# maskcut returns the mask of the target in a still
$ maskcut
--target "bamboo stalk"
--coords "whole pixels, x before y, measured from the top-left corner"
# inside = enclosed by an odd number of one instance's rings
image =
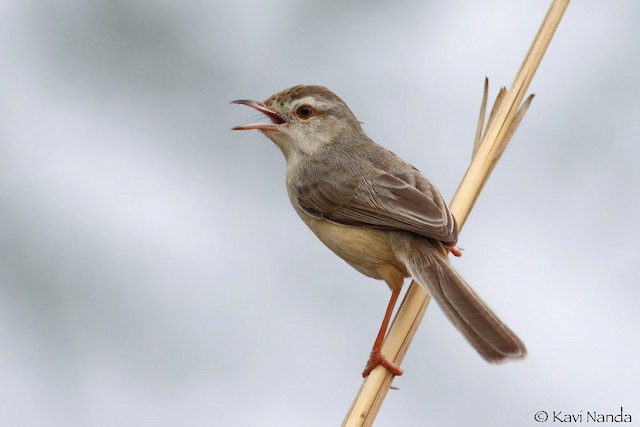
[[[503,96],[499,95],[495,112],[490,118],[482,142],[474,149],[475,154],[453,198],[450,207],[461,229],[464,225],[481,191],[532,100],[530,96],[521,107],[522,100],[570,0],[553,0],[551,5],[511,87]],[[397,365],[401,364],[431,298],[422,287],[413,280],[396,315],[383,345],[382,352]],[[342,427],[371,426],[395,377],[379,365],[364,381],[352,405],[343,422]]]

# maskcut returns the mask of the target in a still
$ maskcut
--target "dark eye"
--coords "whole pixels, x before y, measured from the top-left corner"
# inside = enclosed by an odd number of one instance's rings
[[[311,106],[307,105],[302,105],[298,107],[297,107],[295,111],[295,113],[299,118],[303,119],[307,119],[311,117],[314,113],[314,109]]]

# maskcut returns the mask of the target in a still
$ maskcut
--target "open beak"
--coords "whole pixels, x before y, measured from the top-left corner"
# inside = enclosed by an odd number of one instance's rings
[[[246,105],[251,107],[266,115],[270,119],[272,123],[254,123],[236,126],[231,129],[233,130],[250,130],[273,131],[278,130],[278,125],[286,123],[285,119],[275,112],[267,108],[261,103],[249,100],[235,100],[230,103]]]

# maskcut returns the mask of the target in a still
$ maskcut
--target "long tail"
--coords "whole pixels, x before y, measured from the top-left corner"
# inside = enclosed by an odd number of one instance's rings
[[[526,348],[522,342],[487,306],[456,271],[445,256],[439,243],[422,237],[403,232],[401,233],[392,233],[392,244],[397,257],[404,263],[412,278],[426,288],[450,320],[482,357],[490,363],[497,363],[513,358],[523,358],[526,354]]]

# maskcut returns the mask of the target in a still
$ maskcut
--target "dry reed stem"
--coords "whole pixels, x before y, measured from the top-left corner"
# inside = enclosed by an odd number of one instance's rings
[[[531,102],[530,96],[521,107],[522,100],[568,4],[570,0],[554,0],[551,5],[510,89],[505,95],[500,95],[496,101],[499,105],[488,121],[487,129],[467,171],[456,192],[450,206],[452,212],[458,221],[461,230],[484,185]],[[429,302],[430,298],[424,289],[413,280],[395,317],[384,343],[382,352],[395,363],[401,364]],[[364,381],[352,405],[343,422],[342,427],[371,426],[395,377],[379,365]]]
[[[480,111],[475,135],[471,159],[473,160],[479,148],[482,141],[484,120],[485,119],[489,85],[489,81],[488,77],[485,77],[483,92]],[[494,110],[495,108],[496,102],[494,105]]]

